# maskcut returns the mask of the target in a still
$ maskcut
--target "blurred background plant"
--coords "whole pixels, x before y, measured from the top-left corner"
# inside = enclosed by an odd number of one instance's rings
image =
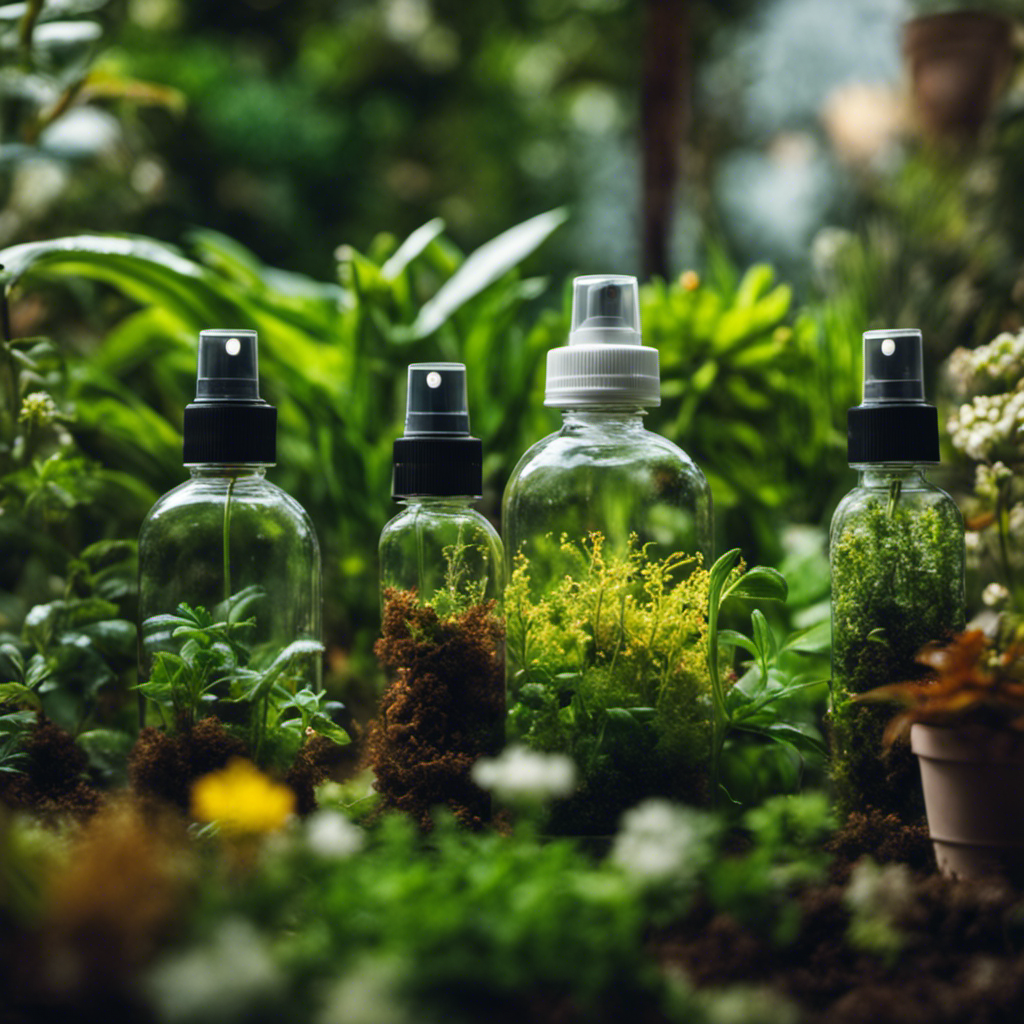
[[[180,412],[190,392],[197,330],[229,322],[261,330],[264,389],[281,410],[281,459],[274,478],[310,509],[327,553],[327,636],[332,684],[357,706],[372,701],[377,673],[369,653],[377,628],[374,539],[389,515],[389,446],[400,428],[402,370],[409,360],[445,358],[472,363],[472,420],[487,450],[485,511],[494,517],[504,481],[522,450],[557,424],[540,399],[545,352],[563,339],[569,310],[563,282],[574,269],[658,270],[641,291],[646,338],[661,350],[665,401],[650,421],[700,462],[713,483],[720,547],[739,544],[750,561],[779,566],[791,584],[788,605],[767,612],[778,637],[828,617],[823,525],[849,481],[843,448],[845,409],[858,401],[860,331],[873,325],[918,323],[925,329],[931,385],[949,353],[1019,330],[1024,260],[1017,199],[1024,138],[1013,26],[1018,3],[972,3],[966,16],[925,0],[791,0],[669,3],[635,0],[492,0],[468,7],[441,0],[324,0],[298,7],[275,0],[209,6],[175,0],[34,0],[1,8],[0,236],[10,310],[4,321],[2,585],[2,626],[17,636],[31,607],[70,597],[70,563],[87,545],[132,537],[151,498],[180,480]],[[939,475],[975,515],[989,514],[975,483],[1018,505],[992,459],[980,479],[967,458],[948,463]],[[81,228],[137,234],[39,242]],[[995,517],[984,542],[1006,572]],[[980,569],[974,605],[991,579]],[[965,401],[950,383],[945,404]],[[128,591],[117,614],[133,617]]]

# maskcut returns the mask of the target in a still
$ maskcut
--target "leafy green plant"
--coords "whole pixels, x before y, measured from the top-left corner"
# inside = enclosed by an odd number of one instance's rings
[[[174,614],[157,617],[146,625],[165,630],[180,649],[156,653],[150,678],[136,688],[158,708],[168,731],[189,731],[198,719],[218,711],[239,731],[256,763],[266,765],[268,758],[287,766],[309,732],[313,730],[342,745],[351,742],[347,733],[333,722],[326,710],[326,695],[298,685],[304,674],[297,669],[303,658],[322,655],[323,645],[317,641],[299,639],[274,652],[255,652],[247,640],[255,626],[255,619],[242,617],[253,595],[240,592],[213,613],[181,603]],[[225,705],[238,705],[242,714],[240,724]]]
[[[512,668],[508,735],[538,750],[567,752],[578,763],[582,778],[580,795],[573,802],[592,805],[585,813],[611,825],[619,812],[640,796],[661,792],[700,802],[709,753],[709,685],[704,654],[708,574],[695,558],[676,553],[659,560],[632,540],[624,553],[611,550],[599,532],[578,544],[563,538],[559,550],[571,570],[542,594],[532,594],[530,564],[523,555],[516,560],[505,596],[509,658]]]
[[[490,504],[495,507],[502,473],[543,429],[543,409],[533,390],[543,359],[548,335],[523,323],[526,304],[542,292],[545,281],[520,278],[515,267],[564,222],[565,212],[558,210],[529,219],[464,258],[433,221],[401,243],[387,235],[376,239],[365,255],[347,246],[339,253],[338,284],[322,283],[267,267],[231,239],[205,231],[193,235],[194,260],[150,239],[85,236],[11,247],[0,253],[0,283],[7,292],[23,278],[39,284],[73,275],[112,286],[141,308],[121,321],[88,360],[78,360],[70,395],[77,409],[72,435],[106,464],[134,474],[158,494],[180,480],[180,413],[194,386],[196,334],[213,323],[241,323],[260,331],[260,358],[265,396],[279,408],[280,457],[274,478],[308,510],[318,527],[328,571],[327,617],[339,642],[351,643],[357,622],[371,620],[378,601],[374,549],[381,525],[390,517],[391,440],[401,432],[404,409],[402,383],[408,362],[440,357],[472,363],[469,401],[488,454],[485,470]],[[368,653],[373,630],[358,635]]]
[[[729,600],[752,599],[785,602],[789,590],[785,579],[779,571],[759,565],[744,572],[738,566],[741,552],[737,547],[720,556],[711,569],[708,592],[708,627],[706,651],[713,698],[712,775],[715,795],[721,791],[722,755],[731,733],[749,734],[764,740],[786,752],[793,751],[799,762],[802,752],[824,754],[823,740],[814,724],[791,719],[786,712],[785,701],[802,691],[824,687],[828,679],[808,679],[801,673],[783,671],[781,658],[787,652],[816,652],[827,642],[827,626],[813,626],[789,636],[780,646],[764,614],[757,608],[751,614],[752,636],[747,636],[735,630],[718,628],[722,609]],[[720,647],[745,649],[754,659],[747,670],[733,685],[726,689],[719,664]]]

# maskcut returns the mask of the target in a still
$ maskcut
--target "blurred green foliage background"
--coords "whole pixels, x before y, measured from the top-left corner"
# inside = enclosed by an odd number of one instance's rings
[[[650,422],[694,456],[713,483],[719,548],[741,544],[749,561],[782,566],[792,582],[787,624],[808,626],[828,615],[824,527],[852,477],[845,465],[845,409],[859,400],[860,331],[889,324],[925,328],[931,392],[943,395],[942,361],[956,345],[973,346],[1020,324],[1024,252],[1018,212],[1024,137],[1008,4],[973,4],[992,46],[964,55],[956,110],[937,110],[927,47],[901,22],[936,6],[915,0],[485,0],[469,5],[440,0],[239,0],[215,5],[172,0],[31,0],[0,7],[0,236],[5,293],[0,540],[3,627],[17,630],[29,607],[67,594],[74,560],[86,544],[132,537],[154,497],[181,480],[180,415],[193,390],[196,333],[215,324],[259,329],[264,394],[280,408],[280,463],[273,477],[310,509],[325,548],[328,641],[336,677],[366,676],[377,623],[375,539],[390,514],[390,444],[401,429],[404,369],[411,360],[448,358],[469,364],[473,424],[487,451],[485,512],[495,517],[505,479],[521,453],[558,423],[542,403],[544,354],[564,339],[572,272],[662,270],[642,287],[644,335],[662,354],[664,402]],[[964,459],[943,468],[941,482],[968,491],[974,467]],[[661,250],[646,231],[652,210],[664,218]],[[665,9],[680,16],[669,39],[656,32]],[[655,101],[663,80],[679,95],[670,110]]]

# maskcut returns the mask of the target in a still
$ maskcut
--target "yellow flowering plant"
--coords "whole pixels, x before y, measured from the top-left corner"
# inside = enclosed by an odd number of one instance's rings
[[[225,832],[237,835],[257,835],[272,832],[282,828],[295,811],[295,793],[290,787],[276,782],[261,772],[249,761],[236,757],[223,769],[207,774],[196,781],[192,789],[192,814],[197,820],[218,823]]]

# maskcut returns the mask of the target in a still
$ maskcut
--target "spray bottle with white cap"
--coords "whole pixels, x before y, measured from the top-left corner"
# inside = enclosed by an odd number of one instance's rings
[[[914,329],[868,330],[863,337],[863,403],[848,412],[848,456],[851,467],[859,471],[859,485],[841,501],[832,519],[830,541],[833,635],[830,722],[833,783],[841,814],[873,808],[911,821],[924,813],[916,761],[905,744],[883,753],[882,734],[893,713],[891,707],[856,702],[853,697],[879,686],[921,677],[925,669],[915,658],[925,644],[947,640],[965,626],[965,552],[963,519],[953,499],[925,478],[926,467],[940,462],[937,410],[925,401],[921,331]]]
[[[183,459],[191,478],[160,498],[146,517],[139,536],[140,683],[147,683],[159,653],[180,654],[184,642],[174,618],[182,602],[234,627],[234,635],[250,654],[249,668],[258,668],[296,641],[304,641],[306,652],[291,659],[282,678],[292,689],[321,688],[321,562],[317,537],[308,515],[296,501],[264,477],[276,460],[276,409],[259,396],[257,333],[251,330],[212,329],[200,333],[196,395],[183,414]],[[229,697],[229,681],[211,682],[200,706],[230,719],[234,705],[216,699]],[[165,722],[172,730],[190,723]],[[140,714],[145,721],[145,704],[140,702]]]
[[[671,702],[691,683],[672,677],[679,664],[666,665],[659,683],[653,663],[672,654],[658,649],[641,666],[646,639],[630,636],[629,614],[648,609],[656,598],[642,586],[642,573],[659,575],[671,589],[701,561],[709,569],[712,556],[712,500],[707,480],[692,459],[671,441],[644,428],[645,412],[661,403],[658,351],[642,343],[638,284],[634,277],[603,275],[575,279],[569,345],[548,352],[545,404],[563,410],[562,428],[530,447],[513,471],[503,498],[503,533],[510,562],[512,590],[520,604],[507,603],[509,638],[507,656],[511,733],[524,741],[552,745],[552,735],[566,736],[590,715],[597,744],[620,777],[603,788],[617,786],[632,799],[642,797],[644,785],[624,762],[645,747],[667,749],[660,734],[643,735],[655,701]],[[636,594],[594,598],[599,607],[557,611],[549,598],[568,580],[580,583],[614,563],[636,579]],[[619,713],[626,700],[636,705],[637,734],[614,753],[613,735],[630,724]],[[541,658],[535,638],[560,636],[566,653],[560,664]],[[618,807],[608,806],[601,821],[565,824],[565,831],[613,829]],[[643,771],[653,776],[676,770],[648,759]],[[572,634],[576,620],[589,615],[586,640]],[[562,749],[578,758],[591,756],[568,741]],[[561,726],[541,722],[537,715],[560,715]],[[675,559],[665,576],[660,575],[667,559]],[[700,702],[679,696],[680,706]]]

